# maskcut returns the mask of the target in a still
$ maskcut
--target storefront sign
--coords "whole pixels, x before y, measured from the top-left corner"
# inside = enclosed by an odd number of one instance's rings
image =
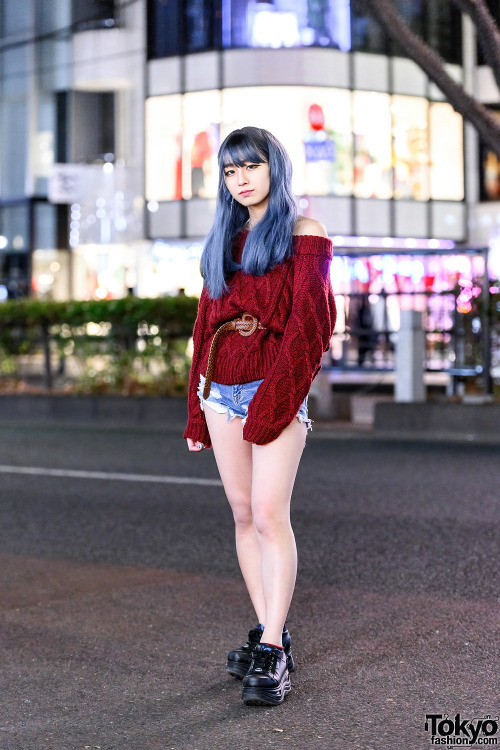
[[[328,161],[335,162],[335,142],[326,139],[325,141],[309,142],[304,143],[305,148],[306,162]]]
[[[77,202],[81,196],[82,170],[80,165],[65,163],[54,164],[48,182],[48,198],[51,203],[64,204],[71,204]]]

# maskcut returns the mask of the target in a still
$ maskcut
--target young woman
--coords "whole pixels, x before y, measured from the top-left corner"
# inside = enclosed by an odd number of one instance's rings
[[[329,273],[333,246],[322,223],[298,216],[291,191],[291,162],[281,143],[268,131],[250,126],[232,132],[222,144],[218,155],[220,175],[215,221],[202,254],[201,267],[204,284],[193,334],[194,350],[188,397],[188,422],[184,435],[191,452],[213,447],[216,462],[234,517],[238,562],[259,622],[244,645],[228,654],[227,671],[243,680],[243,701],[248,705],[275,705],[282,702],[291,689],[289,673],[294,667],[290,639],[285,623],[295,584],[297,564],[296,544],[290,521],[290,500],[297,470],[310,424],[307,411],[307,396],[334,329],[336,313]]]

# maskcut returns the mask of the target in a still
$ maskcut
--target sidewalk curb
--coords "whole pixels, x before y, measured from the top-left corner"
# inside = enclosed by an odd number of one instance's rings
[[[404,404],[381,402],[376,404],[374,424],[315,419],[307,439],[439,442],[500,445],[500,404],[474,405],[434,403]],[[0,425],[7,426],[26,424],[71,427],[76,425],[109,429],[144,429],[176,431],[183,432],[187,419],[187,403],[185,397],[147,397],[94,395],[90,396],[25,394],[0,394]]]
[[[156,427],[170,423],[185,424],[187,420],[187,403],[185,397],[176,398],[94,395],[87,396],[30,394],[26,395],[0,395],[0,422],[11,421],[30,421],[40,422],[105,424],[110,423],[118,425],[152,425]]]

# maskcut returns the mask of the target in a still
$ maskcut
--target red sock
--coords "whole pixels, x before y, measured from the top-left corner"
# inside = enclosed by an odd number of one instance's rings
[[[266,645],[271,646],[275,648],[277,648],[281,650],[284,650],[282,645],[278,645],[270,643],[260,644],[262,645]]]

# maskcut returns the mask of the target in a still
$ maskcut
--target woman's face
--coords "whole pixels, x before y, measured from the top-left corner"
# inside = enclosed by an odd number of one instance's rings
[[[256,163],[252,162],[246,162],[241,167],[230,164],[224,167],[224,177],[226,186],[234,199],[248,208],[261,206],[263,203],[267,204],[270,187],[270,177],[269,166],[267,162]]]

